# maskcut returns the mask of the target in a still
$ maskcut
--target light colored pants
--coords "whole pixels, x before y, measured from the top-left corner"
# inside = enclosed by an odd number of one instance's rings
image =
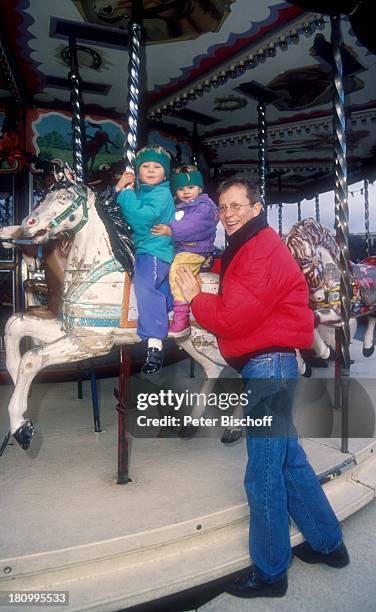
[[[199,272],[200,268],[202,264],[206,258],[202,255],[195,253],[185,252],[181,252],[176,255],[171,266],[169,276],[170,286],[171,290],[174,300],[181,301],[185,302],[186,301],[182,293],[180,288],[177,284],[176,279],[176,275],[178,267],[183,265],[190,269],[192,273],[196,276]]]

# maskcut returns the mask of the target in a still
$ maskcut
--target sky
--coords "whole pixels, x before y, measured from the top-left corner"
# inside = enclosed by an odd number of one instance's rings
[[[364,181],[349,186],[348,204],[349,208],[349,229],[350,233],[360,233],[364,234],[365,230],[364,207],[364,196],[361,192],[364,186]],[[320,194],[320,222],[324,225],[332,229],[334,228],[334,191]],[[294,223],[298,222],[297,213],[297,205],[292,203],[287,203],[283,205],[283,233],[286,234]],[[376,183],[372,184],[370,182],[369,190],[370,233],[376,233]],[[301,208],[302,219],[312,217],[315,219],[315,199],[309,200],[302,200]],[[275,205],[268,208],[268,223],[278,232],[278,206]],[[224,231],[219,222],[217,233],[216,245],[220,247],[224,245]]]

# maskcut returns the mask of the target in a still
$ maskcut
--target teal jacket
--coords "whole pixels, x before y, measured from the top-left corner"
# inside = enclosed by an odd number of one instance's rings
[[[140,189],[138,193],[131,189],[125,189],[118,193],[117,200],[124,216],[133,231],[133,236],[137,255],[146,253],[156,257],[168,263],[172,262],[175,252],[172,237],[163,235],[155,235],[151,234],[151,228],[156,224],[167,224],[174,218],[175,208],[168,181],[164,181],[155,186],[141,184]]]

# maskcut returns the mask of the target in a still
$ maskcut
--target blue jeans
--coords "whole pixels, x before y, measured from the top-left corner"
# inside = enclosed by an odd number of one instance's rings
[[[157,257],[147,254],[140,254],[136,256],[134,275],[134,284],[138,313],[138,322],[137,333],[143,340],[151,338],[164,339],[168,333],[168,313],[167,315],[169,296],[169,276],[170,265]]]
[[[342,542],[341,528],[314,471],[298,441],[297,434],[292,422],[292,406],[298,373],[295,355],[287,352],[264,354],[249,360],[240,373],[246,381],[246,389],[250,392],[246,415],[260,419],[264,415],[273,416],[272,427],[248,429],[247,436],[248,460],[244,483],[251,514],[249,539],[250,555],[262,579],[266,582],[275,582],[286,572],[291,560],[290,529],[290,515],[314,551],[325,553],[335,550]]]

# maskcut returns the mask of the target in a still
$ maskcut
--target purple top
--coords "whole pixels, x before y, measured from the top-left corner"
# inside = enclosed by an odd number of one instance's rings
[[[172,231],[172,237],[174,241],[177,252],[191,252],[206,255],[210,254],[214,248],[214,242],[216,235],[216,227],[219,218],[217,206],[213,202],[206,193],[201,193],[196,199],[191,202],[179,202],[176,206],[175,219],[168,224]]]

